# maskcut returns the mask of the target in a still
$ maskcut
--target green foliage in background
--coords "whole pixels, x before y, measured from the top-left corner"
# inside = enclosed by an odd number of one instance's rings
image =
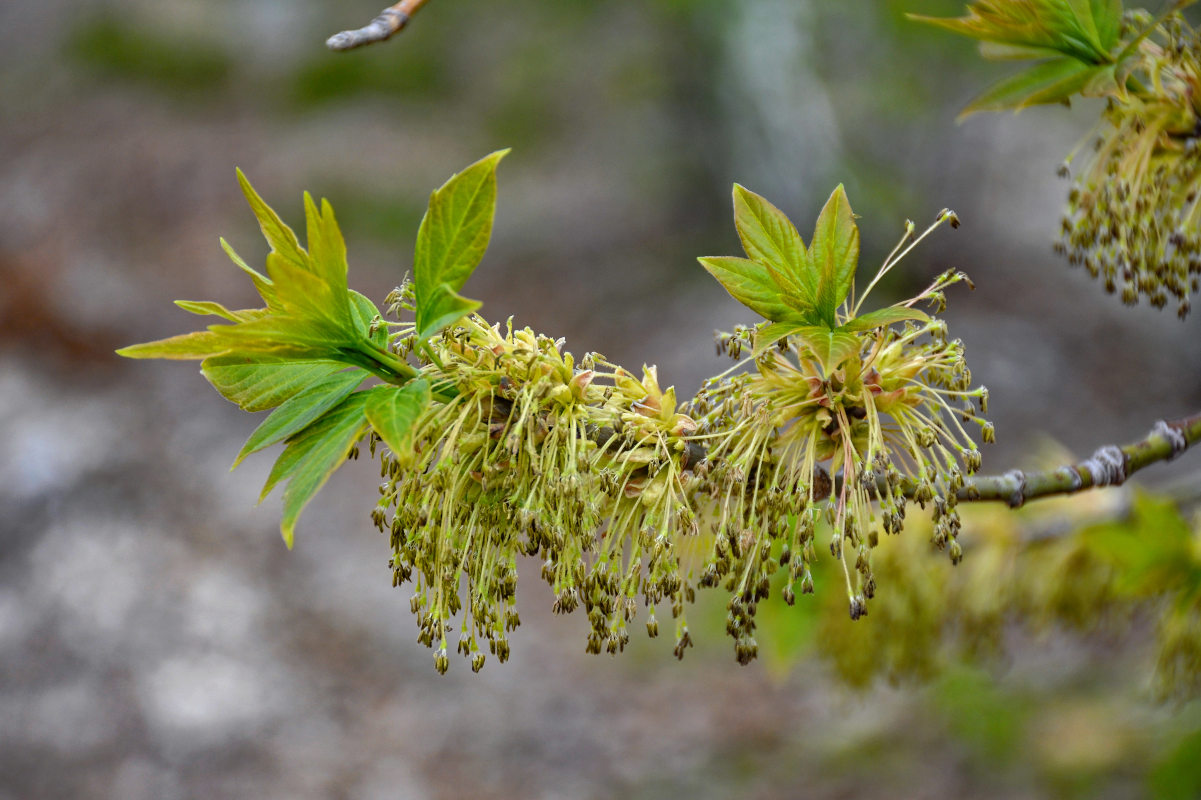
[[[963,113],[1023,108],[1044,103],[1067,103],[1076,95],[1106,99],[1101,122],[1066,160],[1061,171],[1066,177],[1079,152],[1085,167],[1072,186],[1057,248],[1074,265],[1080,265],[1129,305],[1144,299],[1159,309],[1175,298],[1178,316],[1186,318],[1201,280],[1201,138],[1201,36],[1179,12],[1193,0],[1175,0],[1158,18],[1145,11],[1123,12],[1120,0],[985,0],[970,4],[968,16],[957,19],[919,18],[981,41],[981,52],[987,59],[1034,60],[1036,64],[994,86],[970,104]]]

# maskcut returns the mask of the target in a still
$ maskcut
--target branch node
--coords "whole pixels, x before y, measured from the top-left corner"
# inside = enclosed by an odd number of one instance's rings
[[[1188,440],[1183,431],[1164,420],[1160,420],[1153,426],[1150,436],[1160,435],[1170,444],[1171,451],[1166,460],[1171,461],[1183,453],[1189,446]]]
[[[1097,487],[1115,485],[1121,485],[1127,479],[1127,456],[1120,447],[1113,445],[1108,445],[1100,448],[1087,460],[1080,465],[1082,469],[1086,470],[1092,479],[1092,485]]]
[[[1025,503],[1026,498],[1025,494],[1027,481],[1024,471],[1014,469],[1004,474],[1005,479],[1016,482],[1016,486],[1013,491],[1006,500],[1009,507],[1014,509],[1019,508]]]
[[[1062,475],[1069,483],[1068,492],[1074,492],[1084,488],[1085,482],[1083,477],[1078,469],[1069,465],[1060,468],[1056,470],[1056,475]]]

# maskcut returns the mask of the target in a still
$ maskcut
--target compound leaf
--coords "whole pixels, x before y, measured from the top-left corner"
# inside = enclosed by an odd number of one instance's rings
[[[788,288],[810,307],[814,305],[817,283],[805,245],[795,226],[786,215],[766,199],[738,184],[734,184],[733,195],[735,225],[748,258],[771,267],[786,279],[779,282]]]
[[[840,330],[835,330],[822,326],[805,326],[797,329],[794,334],[801,338],[821,365],[824,373],[828,375],[839,367],[843,361],[857,354],[860,348],[860,340],[855,334]]]
[[[841,326],[836,330],[854,333],[874,329],[909,320],[915,320],[924,322],[930,320],[929,315],[917,309],[898,306],[891,306],[860,315]]]
[[[429,405],[431,400],[430,385],[423,379],[418,379],[401,386],[380,386],[371,390],[365,408],[366,417],[374,430],[393,452],[399,454],[406,452],[411,446],[413,425]]]
[[[281,481],[288,479],[288,484],[284,491],[281,533],[289,549],[293,546],[295,525],[303,509],[329,478],[346,459],[355,443],[365,434],[369,426],[364,411],[368,392],[358,392],[351,395],[307,427],[290,438],[285,449],[276,462],[263,489],[261,497],[265,497]]]
[[[432,321],[434,314],[446,320],[448,298],[453,298],[480,262],[488,246],[494,221],[496,194],[496,167],[509,150],[493,152],[452,177],[431,195],[429,206],[418,231],[414,260],[417,327],[422,338],[437,332],[441,328]]]
[[[418,325],[417,333],[418,339],[427,339],[457,320],[481,307],[481,302],[464,298],[451,289],[449,284],[443,283],[433,290],[427,302],[423,305],[419,302],[417,308]]]
[[[843,186],[839,184],[829,198],[819,215],[810,245],[809,256],[818,280],[815,295],[814,313],[828,328],[834,328],[837,308],[846,298],[853,284],[859,256],[859,232]]]
[[[286,400],[255,429],[238,454],[231,468],[236,467],[246,456],[285,439],[302,430],[344,399],[368,377],[369,373],[359,368],[353,368],[348,370],[329,375],[313,383]]]
[[[716,257],[700,257],[698,261],[727,291],[731,296],[768,320],[777,322],[789,320],[802,322],[803,318],[797,311],[784,302],[782,289],[773,278],[767,266],[759,262],[736,257],[720,256]]]
[[[346,368],[345,364],[330,360],[295,359],[264,355],[251,356],[227,354],[207,358],[202,362],[201,371],[218,392],[224,397],[248,412],[256,412],[274,408],[321,379]]]

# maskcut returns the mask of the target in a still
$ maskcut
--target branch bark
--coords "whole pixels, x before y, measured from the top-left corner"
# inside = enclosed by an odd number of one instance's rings
[[[1193,415],[1172,421],[1160,420],[1144,438],[1124,446],[1109,445],[1101,447],[1088,459],[1051,470],[1035,472],[1012,471],[1000,476],[981,476],[968,478],[957,496],[962,501],[1003,501],[1012,508],[1018,508],[1028,501],[1049,496],[1074,493],[1096,487],[1121,485],[1134,473],[1156,462],[1173,460],[1201,438],[1201,411]],[[913,487],[905,486],[907,494]]]
[[[342,51],[353,49],[366,45],[387,40],[404,29],[414,14],[425,4],[428,0],[403,0],[383,10],[383,11],[367,25],[359,29],[342,31],[328,38],[325,45],[331,50]]]

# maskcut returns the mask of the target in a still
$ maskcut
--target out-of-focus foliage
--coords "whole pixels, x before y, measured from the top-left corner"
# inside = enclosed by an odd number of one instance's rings
[[[96,78],[123,80],[152,87],[173,95],[181,94],[192,99],[199,95],[212,95],[229,85],[234,69],[234,59],[216,43],[193,37],[158,31],[152,32],[122,23],[116,16],[104,15],[86,19],[75,29],[67,47],[68,56],[90,69]]]
[[[1201,35],[1178,10],[1192,2],[1174,2],[1159,18],[1141,10],[1123,13],[1120,0],[982,0],[969,6],[969,16],[957,19],[922,19],[982,41],[981,52],[987,59],[1036,60],[1036,64],[994,86],[968,106],[963,113],[1021,108],[1042,103],[1068,103],[1074,95],[1107,99],[1100,124],[1077,149],[1084,151],[1084,170],[1072,187],[1057,249],[1074,265],[1083,264],[1093,277],[1100,277],[1109,293],[1120,291],[1124,303],[1135,304],[1141,297],[1160,309],[1175,297],[1179,317],[1186,317],[1201,278],[1201,114]],[[1063,175],[1076,156],[1075,151],[1065,160]]]
[[[905,536],[887,539],[876,551],[874,565],[889,591],[881,591],[863,624],[849,625],[840,609],[821,596],[801,624],[774,613],[761,618],[764,640],[783,639],[799,650],[813,645],[851,685],[867,686],[881,677],[892,682],[927,680],[959,661],[990,663],[1005,654],[1008,641],[1020,632],[1037,637],[1127,635],[1139,644],[1139,631],[1154,631],[1154,657],[1146,658],[1148,685],[1160,698],[1196,696],[1201,685],[1201,635],[1197,622],[1201,589],[1201,518],[1191,520],[1172,499],[1137,491],[1124,511],[1083,498],[1041,501],[1038,509],[1020,511],[974,506],[963,508],[965,559],[956,569],[947,569],[914,527]],[[769,660],[786,670],[789,653],[772,653]],[[817,582],[834,577],[816,573]]]

